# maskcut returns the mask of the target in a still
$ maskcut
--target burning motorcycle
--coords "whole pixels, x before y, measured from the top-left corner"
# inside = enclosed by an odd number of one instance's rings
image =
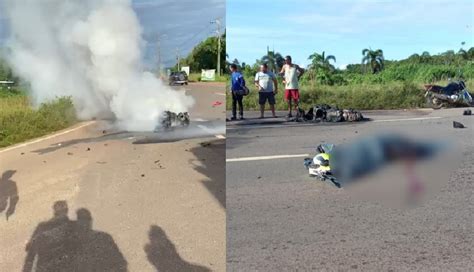
[[[424,85],[425,91],[425,96],[427,104],[434,109],[437,109],[449,107],[458,107],[456,106],[467,107],[472,106],[473,101],[471,96],[469,92],[466,87],[465,82],[461,80],[456,82],[451,82],[446,86],[433,85],[431,84]]]
[[[190,117],[188,113],[189,112],[184,112],[176,113],[169,111],[165,111],[159,125],[155,128],[155,132],[159,130],[160,126],[166,130],[170,130],[171,129],[175,126],[180,126],[185,127],[189,126],[190,122]]]

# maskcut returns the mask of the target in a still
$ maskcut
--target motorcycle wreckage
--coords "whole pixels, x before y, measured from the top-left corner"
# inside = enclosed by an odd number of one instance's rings
[[[159,125],[155,128],[155,132],[157,132],[161,126],[163,128],[166,130],[170,130],[175,126],[187,127],[190,123],[190,117],[188,113],[189,112],[184,112],[176,113],[169,111],[165,111],[162,118],[161,119]]]
[[[461,80],[456,82],[451,82],[446,86],[433,85],[431,84],[424,85],[425,91],[425,96],[427,104],[434,109],[439,109],[441,108],[461,106],[467,107],[472,106],[473,101],[471,96],[469,92],[466,87],[465,82]]]

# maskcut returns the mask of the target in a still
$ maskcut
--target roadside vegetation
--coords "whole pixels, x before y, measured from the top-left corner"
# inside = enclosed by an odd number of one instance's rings
[[[189,82],[201,82],[201,73],[191,73],[188,78],[189,80]],[[219,75],[221,76],[216,75],[215,78],[215,82],[227,82],[229,78],[228,75]]]
[[[42,136],[50,133],[70,126],[76,122],[74,107],[71,99],[66,97],[57,99],[48,103],[42,104],[37,109],[32,108],[26,92],[15,85],[10,88],[0,85],[0,148],[25,141],[26,140]],[[13,81],[18,82],[18,78],[16,78],[6,64],[0,60],[0,81]]]
[[[180,60],[180,67],[189,66],[190,70],[189,81],[194,82],[201,81],[201,71],[208,69],[216,69],[217,65],[218,43],[218,37],[210,37],[200,43],[190,52],[188,56]],[[221,76],[218,76],[216,70],[216,82],[224,82],[227,78],[223,75],[227,72],[226,67],[226,36],[224,33],[221,37],[220,65],[221,69]],[[172,69],[172,70],[177,72],[178,68],[176,64]]]
[[[326,52],[316,52],[307,57],[311,61],[300,81],[300,88],[301,104],[303,108],[317,104],[325,103],[345,108],[352,108],[364,110],[377,109],[400,109],[424,107],[423,84],[433,84],[446,85],[449,79],[455,80],[464,79],[469,90],[474,92],[474,47],[467,50],[461,49],[457,52],[452,50],[436,55],[430,55],[427,51],[420,54],[414,54],[405,59],[397,61],[386,60],[381,49],[374,50],[367,48],[361,51],[361,63],[348,65],[344,70],[335,67],[337,57]],[[269,51],[267,55],[258,60],[252,65],[241,63],[236,59],[232,62],[240,67],[252,94],[244,98],[244,108],[250,110],[258,110],[258,93],[253,83],[255,74],[258,70],[261,63],[267,63],[270,70],[278,73],[284,63],[284,56],[279,53]],[[284,87],[279,77],[279,92],[276,106],[278,110],[286,110],[287,106],[283,98]],[[227,107],[231,109],[231,97],[227,96]]]

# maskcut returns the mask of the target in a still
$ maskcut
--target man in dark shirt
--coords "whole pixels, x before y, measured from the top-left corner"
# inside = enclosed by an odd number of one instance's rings
[[[239,119],[242,120],[244,119],[243,114],[243,95],[238,93],[237,92],[242,90],[245,85],[245,81],[243,76],[237,69],[237,65],[233,64],[230,67],[231,73],[232,71],[231,78],[231,82],[232,104],[232,116],[231,120],[235,120],[237,119],[236,115],[237,113],[237,103],[239,107]]]

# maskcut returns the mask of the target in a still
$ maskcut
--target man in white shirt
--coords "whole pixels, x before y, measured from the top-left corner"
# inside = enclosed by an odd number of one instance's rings
[[[285,66],[284,64],[280,73],[284,77],[285,91],[285,99],[288,101],[289,111],[288,117],[292,117],[292,100],[295,104],[295,109],[298,110],[299,98],[299,86],[298,81],[304,72],[304,69],[295,64],[292,64],[291,56],[286,56],[285,61]]]
[[[265,63],[260,66],[260,71],[256,74],[255,79],[255,85],[259,92],[259,100],[260,110],[261,114],[260,119],[264,118],[265,103],[266,103],[267,99],[269,104],[272,112],[273,118],[277,117],[275,113],[275,95],[278,90],[278,83],[275,76],[272,72],[268,71],[268,67],[266,63]]]

